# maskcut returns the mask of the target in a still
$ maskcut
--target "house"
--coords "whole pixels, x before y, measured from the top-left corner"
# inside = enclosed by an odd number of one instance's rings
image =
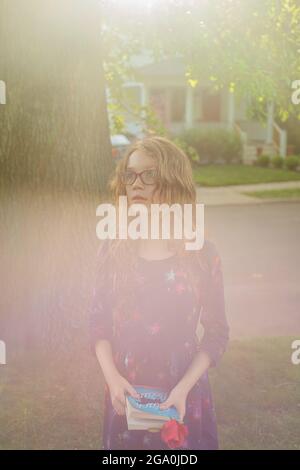
[[[286,131],[280,128],[274,119],[274,103],[270,103],[267,110],[267,121],[264,125],[260,121],[250,120],[247,116],[247,99],[237,100],[235,94],[225,89],[212,93],[210,83],[205,83],[193,87],[187,83],[184,64],[181,57],[167,58],[158,62],[154,62],[146,56],[133,57],[132,64],[135,71],[136,80],[124,84],[124,94],[129,102],[144,106],[149,105],[161,119],[164,125],[173,135],[177,135],[187,128],[216,128],[235,129],[240,133],[244,146],[243,159],[244,163],[251,163],[259,154],[280,155],[285,158],[287,151],[287,140]],[[138,133],[140,126],[136,118],[130,113],[126,113],[127,132]]]

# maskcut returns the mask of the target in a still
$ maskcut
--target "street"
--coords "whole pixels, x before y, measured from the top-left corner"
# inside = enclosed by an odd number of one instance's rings
[[[216,244],[222,260],[225,290],[226,311],[231,330],[231,338],[250,336],[300,335],[300,220],[300,202],[285,202],[277,203],[273,202],[264,204],[252,204],[225,206],[208,206],[205,210],[206,227],[209,231],[211,238]]]

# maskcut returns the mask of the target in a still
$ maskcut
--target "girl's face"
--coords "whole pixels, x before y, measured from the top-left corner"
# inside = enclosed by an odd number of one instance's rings
[[[127,196],[129,205],[136,203],[141,203],[148,206],[152,203],[160,203],[157,188],[157,168],[157,161],[142,151],[135,150],[130,156],[127,163],[126,174],[127,174],[125,183]],[[143,174],[137,176],[133,173],[139,173],[143,171]]]

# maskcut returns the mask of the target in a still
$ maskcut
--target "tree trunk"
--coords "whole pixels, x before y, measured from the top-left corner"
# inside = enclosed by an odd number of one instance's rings
[[[11,186],[24,185],[34,188],[48,187],[54,190],[68,189],[72,190],[105,192],[108,179],[113,170],[105,91],[105,83],[101,58],[101,14],[97,0],[2,0],[0,10],[0,43],[1,55],[0,79],[6,82],[7,103],[0,106],[0,155],[2,183],[7,183]]]

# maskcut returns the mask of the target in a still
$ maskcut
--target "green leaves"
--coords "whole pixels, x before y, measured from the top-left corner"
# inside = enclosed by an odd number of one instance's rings
[[[132,9],[123,0],[113,1],[114,9],[109,6],[104,10],[106,27],[105,38],[106,67],[109,84],[114,94],[119,85],[118,81],[125,81],[129,75],[134,77],[135,72],[130,65],[130,57],[143,51],[151,52],[156,62],[163,56],[182,56],[185,65],[187,83],[195,89],[199,83],[209,81],[213,89],[227,88],[237,96],[247,96],[252,98],[255,103],[262,106],[270,99],[276,99],[276,104],[285,112],[279,112],[282,117],[300,112],[294,107],[290,106],[291,94],[288,82],[299,78],[300,70],[300,6],[298,0],[233,0],[229,2],[224,0],[196,1],[185,2],[173,0],[152,2],[151,8],[146,5],[142,8]]]

